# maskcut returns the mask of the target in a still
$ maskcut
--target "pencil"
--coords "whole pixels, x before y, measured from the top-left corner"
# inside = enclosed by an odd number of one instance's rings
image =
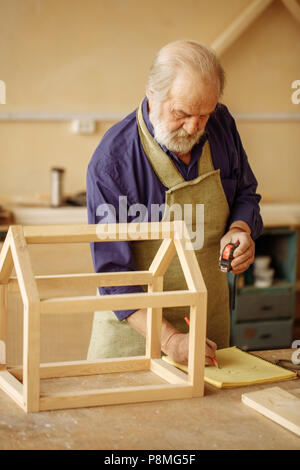
[[[213,364],[218,368],[219,368],[219,366],[215,357],[213,357],[212,360]],[[188,317],[184,317],[184,319],[189,326],[190,326],[190,321]]]

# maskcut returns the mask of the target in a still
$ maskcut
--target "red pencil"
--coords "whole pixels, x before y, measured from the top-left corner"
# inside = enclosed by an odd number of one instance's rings
[[[219,366],[217,362],[215,357],[213,357],[212,360],[213,364],[218,368],[219,368]],[[189,326],[190,326],[190,321],[188,317],[184,317],[184,319]]]

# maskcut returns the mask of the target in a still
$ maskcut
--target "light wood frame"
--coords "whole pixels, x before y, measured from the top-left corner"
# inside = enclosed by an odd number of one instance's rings
[[[108,231],[99,235],[99,224],[93,225],[10,226],[0,254],[0,363],[0,387],[26,412],[150,401],[204,396],[205,343],[206,333],[207,293],[204,281],[184,221],[170,222],[118,224],[107,224]],[[47,314],[90,312],[96,310],[114,310],[147,308],[148,319],[145,356],[87,361],[80,361],[40,364],[40,315]],[[32,269],[28,244],[93,242],[150,239],[163,240],[147,272],[143,271],[34,276]],[[167,382],[160,385],[148,385],[110,389],[40,394],[40,379],[134,371],[150,370]],[[161,359],[161,335],[162,307],[190,306],[190,322],[188,375]],[[20,290],[24,308],[23,345],[23,367],[7,366],[5,359],[8,292]],[[39,288],[64,287],[65,283],[75,285],[83,282],[96,287],[113,285],[148,285],[148,292],[131,294],[40,299]],[[180,291],[163,291],[163,278],[176,252],[181,264],[188,288]],[[10,276],[15,267],[16,277]]]
[[[275,0],[253,0],[233,21],[213,42],[211,46],[219,56],[226,52],[230,47],[247,29]],[[300,6],[297,0],[281,0],[283,4],[296,21],[300,22]]]

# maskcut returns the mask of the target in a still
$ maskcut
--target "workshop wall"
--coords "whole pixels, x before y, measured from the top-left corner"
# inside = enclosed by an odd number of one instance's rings
[[[16,112],[75,113],[98,112],[122,116],[132,111],[143,97],[147,74],[156,51],[170,41],[180,38],[193,38],[210,45],[252,0],[184,0],[155,0],[151,2],[132,0],[0,0],[0,79],[5,81],[7,89],[6,104],[0,106],[0,113]],[[233,113],[300,112],[300,106],[291,102],[291,83],[300,77],[300,26],[279,1],[275,1],[222,56],[221,60],[227,73],[227,85],[223,101]],[[85,189],[86,167],[101,137],[114,121],[97,122],[96,132],[91,136],[72,135],[70,122],[25,122],[0,121],[0,195],[17,195],[48,194],[50,190],[49,172],[52,166],[66,167],[65,191],[70,193]],[[299,122],[238,122],[241,136],[251,164],[259,182],[259,190],[267,201],[300,201]]]

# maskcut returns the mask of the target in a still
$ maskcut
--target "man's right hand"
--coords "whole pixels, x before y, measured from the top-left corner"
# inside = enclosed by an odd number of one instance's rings
[[[162,320],[162,339],[161,346],[163,352],[171,357],[174,361],[184,365],[188,364],[189,334],[189,333],[184,334],[175,329],[164,317]],[[137,331],[144,336],[146,336],[147,330],[147,309],[140,309],[135,312],[126,318],[126,321]],[[215,355],[217,347],[216,343],[206,338],[205,365],[213,365],[212,359]]]
[[[165,346],[165,353],[174,361],[181,364],[186,365],[188,364],[189,337],[189,333],[183,334],[178,332],[173,334],[168,340]],[[215,353],[217,348],[217,344],[207,338],[206,340],[205,363],[206,367],[207,366],[213,365],[212,358],[215,357]]]

